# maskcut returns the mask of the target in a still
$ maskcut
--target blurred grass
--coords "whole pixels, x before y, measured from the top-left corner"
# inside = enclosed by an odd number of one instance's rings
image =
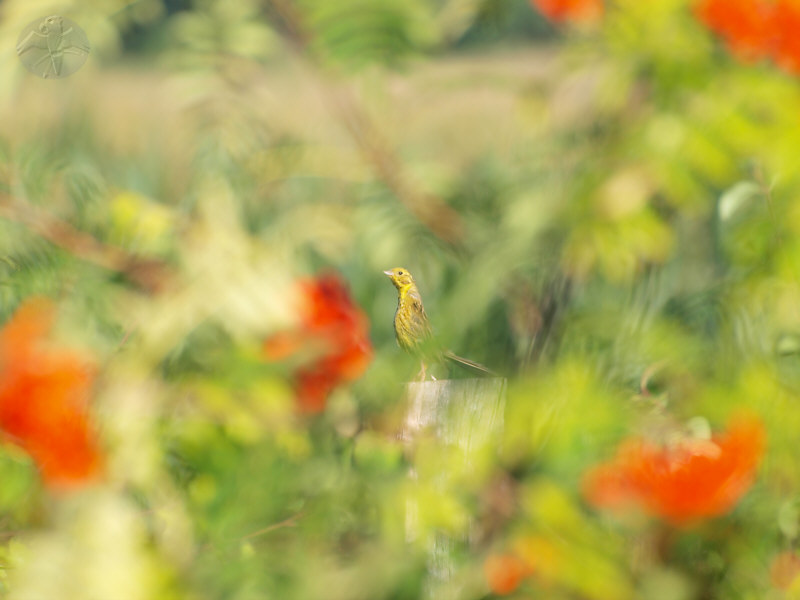
[[[51,499],[37,482],[34,465],[9,441],[0,451],[0,596],[12,598],[484,598],[489,593],[479,568],[487,554],[520,546],[541,564],[515,597],[592,598],[781,597],[770,582],[769,562],[797,540],[795,442],[797,414],[798,257],[797,80],[765,64],[741,64],[718,49],[681,0],[611,3],[602,26],[583,30],[547,27],[526,2],[369,2],[230,3],[206,0],[175,10],[158,2],[5,3],[0,38],[10,60],[17,29],[41,13],[65,11],[88,31],[94,52],[80,73],[54,82],[26,76],[13,59],[3,63],[0,114],[0,316],[3,322],[31,295],[53,296],[61,307],[55,341],[92,351],[102,372],[92,404],[109,456],[108,480],[83,494]],[[675,533],[640,515],[616,521],[589,508],[580,496],[580,475],[630,436],[689,430],[697,418],[716,431],[742,409],[757,414],[767,427],[769,447],[758,481],[732,515]],[[380,271],[402,264],[415,274],[435,329],[445,345],[510,377],[503,440],[467,462],[459,448],[424,437],[412,451],[398,440],[404,388],[420,365],[396,348],[391,322],[396,296]],[[305,420],[294,413],[290,364],[267,364],[259,348],[265,336],[296,325],[300,306],[292,286],[299,276],[329,269],[339,272],[369,319],[375,358],[361,381],[333,392],[325,415]],[[410,505],[418,506],[422,536],[409,541],[405,522]],[[433,562],[431,544],[443,544],[449,580]],[[451,215],[458,226],[440,228],[435,215]]]

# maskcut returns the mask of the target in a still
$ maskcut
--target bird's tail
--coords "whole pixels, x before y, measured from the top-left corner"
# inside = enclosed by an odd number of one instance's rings
[[[444,358],[469,368],[488,375],[496,376],[496,373],[485,366],[481,364],[462,357],[455,354],[448,350],[443,353]]]

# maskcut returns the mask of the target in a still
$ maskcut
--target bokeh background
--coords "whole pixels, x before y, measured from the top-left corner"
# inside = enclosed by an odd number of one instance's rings
[[[800,3],[790,0],[78,0],[5,0],[0,6],[0,323],[0,598],[100,600],[522,598],[667,600],[800,597],[798,433],[800,429],[800,46]],[[427,434],[411,445],[399,438],[406,406],[405,386],[420,366],[396,346],[391,323],[397,294],[381,271],[398,265],[414,273],[440,343],[509,379],[501,428],[468,449]],[[26,71],[15,54],[18,35],[29,22],[53,13],[68,17],[84,29],[93,49],[83,69],[64,79],[42,79]]]

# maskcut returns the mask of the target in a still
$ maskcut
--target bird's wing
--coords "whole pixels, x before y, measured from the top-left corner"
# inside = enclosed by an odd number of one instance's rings
[[[424,309],[421,298],[415,294],[411,294],[409,298],[412,304],[411,319],[415,335],[419,338],[419,343],[423,343],[432,337],[432,329]]]

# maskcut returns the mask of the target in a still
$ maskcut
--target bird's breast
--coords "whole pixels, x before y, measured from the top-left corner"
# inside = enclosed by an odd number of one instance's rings
[[[405,350],[413,350],[417,348],[427,340],[430,335],[429,327],[427,323],[427,319],[422,308],[421,301],[417,300],[410,296],[401,296],[399,299],[397,309],[395,313],[394,324],[398,344]]]

